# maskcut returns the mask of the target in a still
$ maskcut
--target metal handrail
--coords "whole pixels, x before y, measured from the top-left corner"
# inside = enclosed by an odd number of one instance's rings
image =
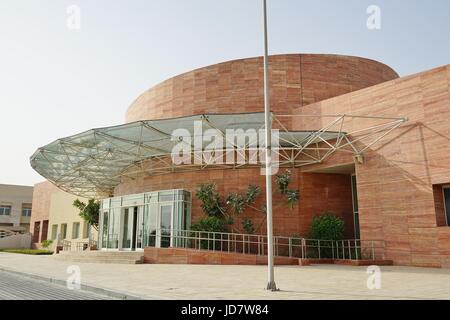
[[[384,241],[351,239],[335,241],[333,240],[321,240],[296,237],[274,236],[274,255],[278,257],[288,257],[306,259],[373,260],[384,259],[383,251],[384,245]],[[262,256],[267,255],[267,236],[263,235],[231,233],[188,230],[179,230],[160,229],[154,230],[153,237],[159,237],[166,240],[170,239],[170,247],[190,249],[238,253]]]

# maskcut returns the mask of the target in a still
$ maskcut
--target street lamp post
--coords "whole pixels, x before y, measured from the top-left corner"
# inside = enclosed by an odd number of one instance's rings
[[[274,277],[273,229],[272,202],[272,163],[271,159],[272,151],[271,141],[272,127],[271,115],[270,110],[268,64],[269,66],[268,50],[267,14],[267,5],[266,0],[263,0],[263,14],[264,36],[264,89],[265,123],[265,163],[266,185],[266,196],[267,218],[267,223],[268,267],[268,277],[267,290],[276,291],[277,289]]]

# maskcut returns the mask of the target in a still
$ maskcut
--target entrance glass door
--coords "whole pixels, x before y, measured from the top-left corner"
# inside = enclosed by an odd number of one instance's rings
[[[137,241],[136,240],[137,227],[138,217],[138,207],[132,207],[128,208],[125,208],[122,218],[122,226],[121,249],[123,250],[135,250]]]
[[[142,206],[138,208],[137,213],[135,232],[136,236],[136,243],[135,248],[140,250],[144,248],[143,239],[144,241],[144,207]]]
[[[178,246],[182,244],[182,239],[177,239],[176,237],[178,230],[184,230],[190,227],[191,196],[187,191],[181,190],[168,190],[104,199],[102,202],[101,214],[99,218],[99,247],[103,250],[122,250],[126,251],[135,250],[142,250],[146,247],[160,247],[165,248]]]
[[[172,230],[173,220],[172,222],[173,217],[172,213],[173,209],[173,205],[172,204],[168,205],[159,205],[159,229],[157,233],[157,247],[163,248],[167,248],[171,247],[172,243],[171,238],[172,240]]]

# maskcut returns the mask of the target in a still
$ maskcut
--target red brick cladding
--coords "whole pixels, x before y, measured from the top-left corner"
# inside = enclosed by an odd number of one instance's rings
[[[426,72],[392,81],[300,108],[296,112],[301,113],[378,115],[396,117],[408,117],[410,121],[381,141],[372,149],[366,153],[364,164],[356,166],[358,186],[361,235],[364,240],[385,240],[385,258],[394,260],[395,264],[421,266],[450,267],[450,227],[438,227],[436,208],[433,185],[450,184],[450,64]],[[361,128],[361,123],[368,124],[355,119],[349,124],[355,129]]]
[[[352,203],[350,183],[350,176],[346,175],[300,173],[298,169],[293,171],[292,181],[289,188],[300,190],[301,196],[299,204],[295,206],[293,210],[289,209],[285,199],[278,192],[274,192],[273,204],[274,216],[274,235],[291,236],[295,235],[308,236],[310,225],[313,217],[326,211],[331,211],[344,218],[346,223],[346,237],[354,238],[352,212]],[[194,223],[204,216],[199,203],[195,196],[195,191],[200,183],[215,182],[221,195],[227,195],[231,192],[245,193],[249,184],[261,186],[262,192],[256,207],[260,208],[265,201],[265,177],[261,175],[259,169],[239,169],[237,170],[208,170],[169,174],[125,181],[118,186],[115,191],[116,196],[152,191],[181,188],[193,193],[192,219]],[[256,226],[260,226],[256,233],[265,234],[265,216],[260,212],[250,209],[242,214],[242,218],[250,217]],[[237,219],[235,223],[236,231],[242,231],[241,219]]]
[[[171,248],[159,248],[147,247],[144,251],[144,263],[155,264],[197,264],[220,265],[267,265],[267,256],[259,256],[251,254],[220,252],[205,251]],[[275,257],[274,265],[299,265],[299,259],[286,257]]]
[[[172,78],[150,89],[144,93],[129,107],[126,117],[127,122],[188,116],[196,114],[213,113],[232,113],[255,112],[263,111],[263,65],[262,58],[249,58],[240,60],[230,61],[195,70]],[[334,55],[291,54],[270,56],[271,105],[274,112],[280,114],[290,114],[293,108],[309,104],[378,84],[399,77],[392,69],[381,63],[363,58]]]

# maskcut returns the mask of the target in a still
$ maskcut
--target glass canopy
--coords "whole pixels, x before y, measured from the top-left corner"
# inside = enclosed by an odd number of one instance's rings
[[[44,177],[61,189],[73,194],[89,198],[103,198],[112,196],[114,189],[124,177],[136,178],[140,176],[162,174],[185,170],[199,170],[207,168],[238,168],[251,166],[260,167],[264,165],[263,161],[254,164],[249,154],[252,150],[264,148],[261,131],[264,127],[264,113],[251,113],[249,114],[211,114],[161,120],[140,121],[122,125],[90,130],[70,137],[59,139],[37,150],[31,157],[31,166]],[[273,149],[277,156],[273,164],[282,167],[295,167],[320,162],[336,150],[346,147],[356,150],[341,127],[335,131],[329,131],[329,127],[315,131],[289,131],[284,128],[288,122],[281,123],[272,115],[274,126],[279,132],[273,132],[274,143]],[[205,150],[210,150],[211,142],[217,139],[218,133],[223,136],[224,144],[220,148],[224,154],[236,153],[242,156],[244,163],[216,163],[212,161],[206,161],[203,154]],[[175,164],[172,158],[174,147],[181,144],[188,147],[193,164]],[[248,136],[244,145],[237,145],[235,140],[229,143],[228,132],[234,132],[245,134],[252,131],[260,133],[256,141]],[[219,150],[216,149],[208,155],[217,155]],[[200,163],[194,158],[200,154]],[[346,116],[341,116],[343,124]]]

